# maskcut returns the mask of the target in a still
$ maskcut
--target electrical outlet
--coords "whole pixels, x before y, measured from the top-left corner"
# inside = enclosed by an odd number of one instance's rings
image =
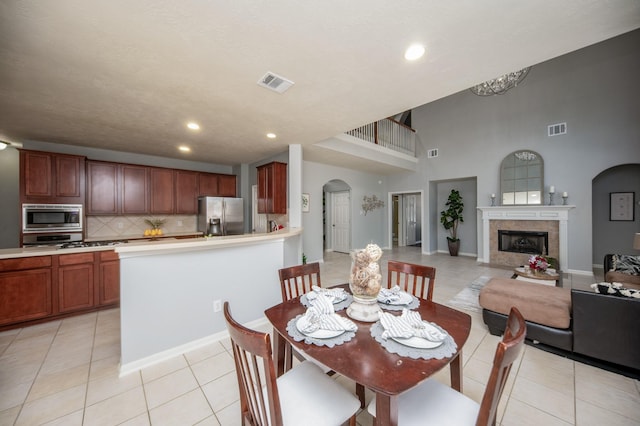
[[[123,222],[118,222],[117,225],[119,229],[123,229],[124,225]]]
[[[184,226],[183,225],[183,221],[182,220],[178,220],[177,222],[177,226],[180,227]]]
[[[213,308],[214,312],[220,312],[222,309],[222,304],[221,300],[214,300],[213,303]]]

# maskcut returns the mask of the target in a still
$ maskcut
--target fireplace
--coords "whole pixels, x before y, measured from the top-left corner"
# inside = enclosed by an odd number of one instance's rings
[[[549,254],[548,250],[549,244],[548,232],[527,231],[513,230],[498,230],[498,251],[517,253],[530,254],[542,254],[547,255]]]

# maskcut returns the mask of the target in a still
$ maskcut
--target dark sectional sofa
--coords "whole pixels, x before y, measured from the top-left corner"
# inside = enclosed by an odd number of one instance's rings
[[[599,294],[592,290],[564,289],[538,284],[500,278],[494,278],[481,290],[480,303],[483,308],[483,319],[491,334],[499,336],[503,333],[510,305],[518,307],[527,321],[527,339],[529,343],[539,345],[544,349],[581,361],[605,368],[636,378],[640,378],[640,299]],[[557,318],[567,316],[559,323]]]

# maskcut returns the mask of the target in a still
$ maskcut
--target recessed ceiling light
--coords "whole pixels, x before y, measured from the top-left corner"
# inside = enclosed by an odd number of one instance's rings
[[[276,138],[276,134],[274,133],[267,133],[266,136],[270,139],[274,139]]]
[[[406,60],[412,61],[416,60],[420,58],[424,55],[425,51],[425,49],[423,45],[419,44],[413,44],[405,51],[405,55],[404,56]]]
[[[183,146],[179,146],[178,149],[182,152],[191,152],[191,149],[187,146],[181,145]]]
[[[187,125],[188,128],[192,130],[199,130],[200,128],[200,127],[197,123],[193,122],[189,122]]]

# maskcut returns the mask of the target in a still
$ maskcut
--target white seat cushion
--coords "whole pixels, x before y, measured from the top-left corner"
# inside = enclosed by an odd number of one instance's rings
[[[400,395],[398,403],[398,426],[418,426],[431,425],[446,426],[475,425],[480,407],[478,403],[449,387],[440,383],[434,379],[430,379],[420,385]],[[375,397],[368,406],[369,413],[375,417],[376,403]]]
[[[284,426],[308,425],[313,426],[334,426],[342,424],[358,411],[360,404],[359,400],[350,392],[328,376],[316,365],[309,361],[304,361],[277,379],[278,390],[280,398]]]

